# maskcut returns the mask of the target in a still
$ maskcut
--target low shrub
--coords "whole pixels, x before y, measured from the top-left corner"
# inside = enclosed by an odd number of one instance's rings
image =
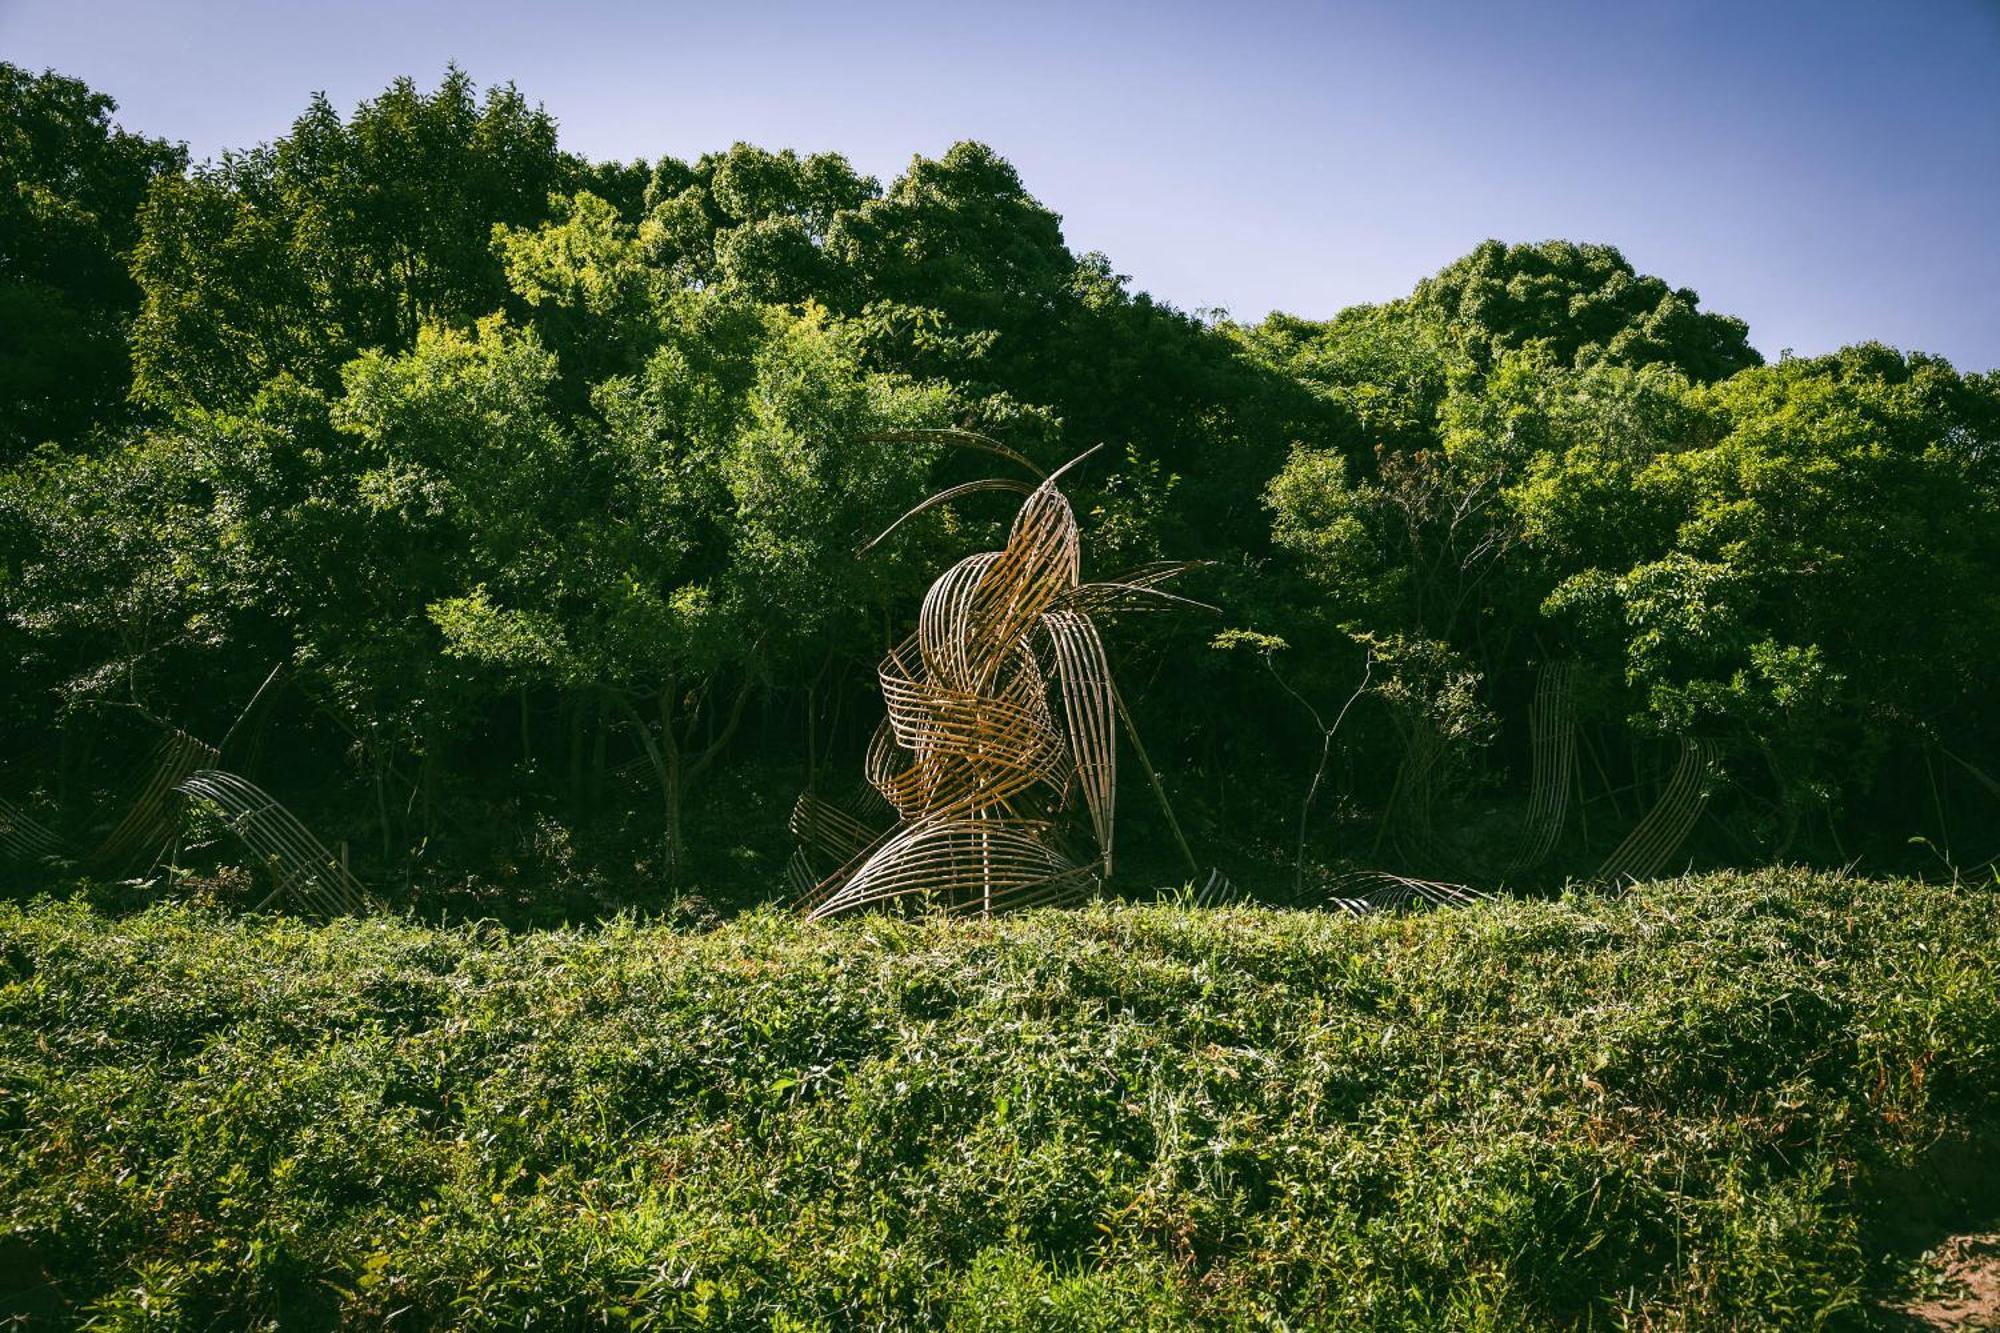
[[[106,1326],[813,1327],[1104,1328],[1215,1326],[1423,1328],[1858,1326],[1872,1318],[1868,1284],[1886,1270],[1880,1198],[1906,1213],[1913,1172],[1942,1210],[1963,1205],[2000,1124],[2000,894],[1776,871],[1654,883],[1626,892],[1367,921],[1269,909],[1108,906],[971,923],[879,918],[812,927],[764,910],[700,934],[624,920],[589,929],[519,933],[371,918],[322,925],[177,905],[111,918],[76,900],[0,906],[0,1301],[35,1319]]]

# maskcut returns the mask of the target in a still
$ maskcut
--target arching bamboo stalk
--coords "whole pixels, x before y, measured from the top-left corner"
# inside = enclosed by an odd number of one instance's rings
[[[1595,879],[1610,883],[1622,883],[1649,878],[1661,872],[1685,841],[1705,809],[1709,795],[1707,772],[1713,758],[1713,747],[1705,740],[1682,738],[1678,760],[1657,802],[1597,870]]]
[[[1575,784],[1577,749],[1574,703],[1574,665],[1568,661],[1543,664],[1538,670],[1536,689],[1530,706],[1531,790],[1521,846],[1511,865],[1512,870],[1528,869],[1546,860],[1560,839],[1567,821],[1570,796]]]
[[[209,802],[223,815],[226,828],[269,868],[275,884],[270,894],[257,905],[260,909],[279,899],[295,909],[331,916],[358,913],[364,904],[364,888],[345,866],[289,810],[250,781],[230,772],[207,769],[190,774],[174,788],[180,795]]]

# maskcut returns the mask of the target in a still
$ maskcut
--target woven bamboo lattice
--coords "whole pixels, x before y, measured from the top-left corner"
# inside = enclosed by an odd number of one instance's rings
[[[879,845],[896,813],[871,785],[858,794],[837,802],[810,791],[801,794],[795,803],[787,826],[797,844],[787,868],[787,879],[795,900],[804,900],[819,886],[820,878],[813,867],[820,864],[845,865],[855,862]]]
[[[292,908],[330,916],[360,912],[364,899],[363,887],[348,870],[289,810],[247,779],[225,771],[204,768],[189,775],[174,788],[182,796],[207,801],[222,814],[227,828],[269,868],[275,884],[271,893],[257,905],[260,909],[280,899]]]
[[[1514,870],[1530,869],[1546,860],[1561,837],[1567,818],[1570,798],[1576,779],[1577,740],[1575,722],[1574,664],[1564,661],[1543,664],[1538,670],[1536,689],[1530,706],[1531,788],[1521,847],[1511,864]]]
[[[929,498],[861,549],[865,553],[914,514],[969,494],[1000,489],[1025,495],[1003,549],[970,555],[941,574],[922,599],[916,632],[884,655],[877,672],[887,714],[863,760],[866,779],[887,806],[879,819],[855,803],[832,803],[809,792],[795,805],[790,826],[800,846],[789,873],[800,909],[813,918],[889,903],[922,903],[950,912],[979,913],[1072,901],[1087,894],[1113,866],[1119,703],[1096,618],[1105,614],[1198,605],[1159,587],[1192,565],[1160,561],[1105,582],[1081,582],[1079,531],[1070,505],[1055,483],[1087,453],[1033,486],[1005,479],[959,485]],[[960,431],[907,435],[979,449],[1034,469],[1026,459],[996,441]],[[1071,855],[1064,830],[1072,810],[1081,814],[1097,853],[1086,862]]]
[[[1709,797],[1708,771],[1715,755],[1708,741],[1682,739],[1679,759],[1656,803],[1598,869],[1594,878],[1607,883],[1625,883],[1658,875],[1683,844],[1704,811]]]

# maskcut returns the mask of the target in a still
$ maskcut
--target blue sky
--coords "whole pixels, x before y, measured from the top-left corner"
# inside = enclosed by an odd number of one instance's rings
[[[2000,368],[2000,0],[1738,3],[1047,4],[515,3],[249,3],[245,0],[0,0],[0,58],[75,75],[116,96],[128,127],[187,141],[198,157],[280,135],[316,89],[346,109],[404,72],[429,85],[455,59],[481,84],[511,79],[561,120],[566,147],[595,156],[690,156],[737,141],[840,152],[887,183],[915,153],[937,154],[958,138],[986,139],[1016,163],[1031,191],[1060,213],[1073,248],[1103,250],[1137,285],[1184,308],[1221,307],[1244,319],[1278,308],[1313,316],[1400,294],[1483,238],[1607,240],[1643,270],[1699,291],[1705,306],[1743,316],[1759,349],[1813,354],[1868,337],[1945,355],[1967,371]]]

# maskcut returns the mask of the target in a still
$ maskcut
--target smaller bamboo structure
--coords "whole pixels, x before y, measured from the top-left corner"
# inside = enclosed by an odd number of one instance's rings
[[[142,867],[149,871],[177,852],[190,800],[206,803],[218,810],[228,831],[272,873],[275,887],[257,906],[259,910],[279,901],[295,910],[324,915],[359,912],[365,904],[365,890],[340,857],[336,856],[285,807],[252,781],[222,766],[226,754],[232,768],[254,761],[284,674],[282,664],[272,669],[218,747],[154,718],[162,730],[141,771],[142,775],[116,824],[82,859],[100,871],[123,872]],[[5,800],[0,800],[0,853],[15,859],[43,859],[66,854],[62,838]]]
[[[174,788],[181,796],[208,802],[220,812],[229,831],[270,870],[275,884],[270,894],[256,905],[258,911],[280,900],[292,909],[327,916],[360,913],[365,901],[364,889],[343,863],[284,806],[259,787],[237,774],[206,768],[189,775]]]
[[[1543,664],[1538,670],[1536,688],[1530,705],[1531,791],[1521,846],[1510,867],[1517,872],[1540,864],[1550,856],[1561,837],[1567,821],[1569,802],[1576,780],[1577,740],[1575,717],[1575,664],[1562,661]]]
[[[1678,761],[1656,803],[1601,865],[1593,878],[1605,883],[1620,884],[1656,877],[1682,846],[1704,812],[1709,798],[1708,772],[1715,758],[1713,745],[1706,740],[1682,738]]]

